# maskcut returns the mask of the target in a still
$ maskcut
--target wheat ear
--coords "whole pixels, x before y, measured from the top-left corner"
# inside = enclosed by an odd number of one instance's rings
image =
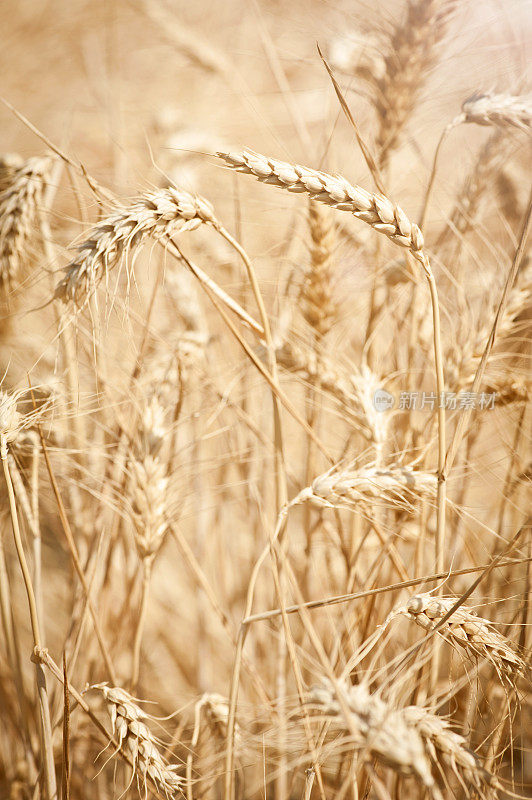
[[[4,160],[0,170],[0,179],[3,185],[0,195],[0,287],[9,287],[15,279],[23,262],[33,235],[33,227],[43,196],[44,189],[51,170],[52,160],[48,157],[32,157],[21,163],[15,158]]]
[[[494,629],[489,621],[480,617],[471,609],[462,605],[452,615],[443,626],[438,629],[438,634],[454,645],[458,645],[473,656],[487,658],[495,667],[500,675],[514,684],[517,677],[526,671],[526,663],[508,639]],[[457,597],[434,597],[429,594],[419,594],[411,597],[404,605],[392,612],[391,618],[398,615],[404,615],[426,630],[430,630],[437,625],[456,603]]]
[[[194,229],[203,223],[213,223],[215,219],[212,206],[204,199],[173,187],[148,193],[137,198],[129,207],[115,211],[93,227],[89,235],[77,248],[77,256],[65,269],[65,276],[58,284],[55,291],[55,297],[64,301],[72,301],[78,304],[83,303],[94,286],[130,253],[132,258],[148,237],[170,237],[178,233]]]
[[[94,690],[100,692],[104,698],[111,723],[112,732],[116,737],[118,749],[122,749],[130,757],[133,764],[133,771],[129,785],[136,778],[146,797],[148,792],[147,779],[152,779],[157,788],[164,793],[167,798],[173,798],[176,792],[180,791],[184,783],[183,779],[175,774],[181,765],[169,765],[159,751],[158,742],[146,724],[149,716],[122,687],[111,687],[104,683],[91,685],[86,691]]]
[[[332,295],[332,272],[335,237],[334,223],[331,217],[331,211],[318,203],[310,200],[309,209],[309,228],[311,236],[311,245],[310,249],[311,261],[310,267],[306,274],[300,294],[303,316],[319,338],[326,335],[334,323],[337,316],[337,308]]]
[[[384,234],[397,244],[410,250],[418,261],[424,264],[426,259],[423,249],[424,243],[422,234],[417,225],[409,221],[403,210],[381,194],[371,193],[360,187],[350,184],[343,176],[330,174],[299,165],[295,165],[269,158],[248,150],[237,153],[217,153],[227,165],[239,172],[253,175],[261,182],[279,187],[295,193],[305,193],[313,199],[331,207],[351,213],[357,218],[372,226],[374,230]]]
[[[457,118],[457,122],[473,123],[486,126],[514,127],[530,133],[532,124],[532,96],[513,96],[508,94],[476,93],[463,103],[461,115]]]
[[[400,773],[415,775],[430,793],[433,800],[442,800],[442,796],[432,776],[431,766],[424,742],[416,726],[409,723],[400,710],[393,709],[376,694],[372,694],[361,684],[356,686],[342,687],[345,702],[349,712],[349,719],[345,719],[339,725],[349,736],[349,745],[374,757]],[[321,717],[339,720],[344,713],[333,686],[329,681],[324,680],[321,685],[313,688],[310,693],[308,700]]]
[[[360,738],[351,743],[358,747],[364,746],[376,757],[400,772],[415,774],[426,787],[433,798],[442,798],[441,793],[433,780],[430,764],[434,763],[441,773],[442,765],[450,767],[467,792],[473,789],[482,795],[485,791],[498,786],[496,779],[482,767],[477,757],[467,746],[464,738],[452,730],[447,720],[433,714],[422,706],[411,706],[404,708],[396,708],[383,700],[379,693],[370,693],[365,684],[342,686],[351,716],[351,725],[346,729],[350,734],[353,728],[360,734]],[[312,689],[310,693],[310,701],[324,717],[338,720],[342,712],[334,689],[328,681],[323,681],[321,685]]]
[[[359,469],[341,468],[336,467],[316,478],[310,486],[305,488],[291,501],[291,506],[307,501],[329,508],[339,508],[344,507],[356,509],[362,503],[385,504],[413,511],[415,499],[435,498],[437,489],[437,478],[435,474],[406,466],[392,465],[385,467],[367,467]]]
[[[387,54],[384,59],[384,67],[382,77],[374,81],[376,92],[375,102],[379,126],[377,136],[377,143],[380,165],[384,167],[387,163],[391,152],[397,145],[400,136],[414,108],[427,75],[436,58],[438,44],[445,34],[451,14],[456,4],[453,0],[417,0],[408,3],[406,19],[403,24],[397,27],[391,37]]]

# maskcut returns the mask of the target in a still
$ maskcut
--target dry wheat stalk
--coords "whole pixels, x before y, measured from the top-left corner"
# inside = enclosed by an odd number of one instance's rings
[[[398,139],[413,110],[426,77],[436,58],[437,46],[445,34],[451,14],[456,5],[455,0],[411,0],[407,7],[407,15],[404,23],[398,26],[391,37],[388,50],[384,59],[384,67],[383,76],[375,82],[375,104],[378,115],[379,128],[377,135],[377,144],[381,166],[385,166],[392,150],[396,147]]]
[[[77,256],[65,269],[65,276],[56,286],[55,297],[66,302],[70,300],[78,304],[83,303],[94,286],[113,268],[129,255],[134,259],[138,249],[148,237],[170,237],[178,233],[195,229],[203,223],[216,223],[211,203],[200,197],[171,187],[147,193],[139,197],[129,207],[115,211],[92,228],[89,235],[77,248]]]
[[[486,126],[494,125],[502,127],[515,127],[529,132],[532,124],[532,96],[514,96],[506,94],[475,93],[463,103],[461,115],[457,118],[457,122],[473,123]]]
[[[487,658],[495,667],[500,675],[514,683],[517,677],[526,670],[526,664],[509,640],[493,628],[489,621],[480,617],[470,608],[461,605],[452,615],[443,626],[438,629],[438,634],[454,645],[459,645],[475,657]],[[451,609],[458,599],[453,597],[433,597],[427,593],[412,596],[406,603],[392,613],[389,619],[402,615],[407,617],[426,630],[431,630]]]
[[[119,687],[111,687],[104,683],[91,685],[86,691],[95,690],[101,692],[105,700],[112,727],[112,732],[116,737],[119,747],[132,759],[134,769],[129,786],[136,775],[139,789],[142,787],[145,799],[148,794],[147,779],[151,778],[159,789],[169,798],[174,797],[177,791],[182,794],[183,779],[174,773],[181,765],[169,765],[158,750],[158,742],[144,721],[151,717],[139,707],[125,690]]]
[[[309,226],[312,242],[310,250],[311,264],[307,272],[300,294],[303,316],[319,338],[326,335],[334,323],[337,315],[337,308],[332,295],[332,271],[335,240],[335,232],[330,210],[311,200],[309,207]]]
[[[1,178],[3,189],[0,194],[0,285],[8,288],[16,277],[26,255],[33,233],[33,227],[39,207],[42,202],[43,192],[51,171],[52,159],[48,157],[32,157],[20,163],[12,158],[5,160],[2,166]]]
[[[436,498],[437,478],[435,474],[410,467],[392,464],[385,467],[365,467],[360,469],[336,467],[315,479],[311,486],[305,488],[291,502],[292,506],[309,500],[319,506],[331,508],[345,507],[357,508],[361,502],[382,503],[412,511],[416,500],[424,498]]]
[[[417,225],[409,221],[403,210],[382,195],[371,193],[360,187],[352,185],[339,175],[335,176],[299,165],[292,165],[247,150],[239,153],[217,153],[229,166],[237,171],[253,175],[261,182],[279,187],[295,193],[305,193],[315,200],[342,211],[347,211],[385,235],[397,244],[410,250],[413,256],[423,264],[427,263],[423,250],[424,243],[422,234]]]
[[[414,774],[430,792],[433,798],[439,800],[442,796],[432,776],[430,760],[423,740],[416,726],[407,720],[401,710],[392,708],[377,694],[371,694],[363,683],[355,686],[342,687],[343,694],[349,710],[349,720],[345,720],[341,726],[350,736],[349,743],[358,750],[365,751],[386,765],[403,774]],[[334,689],[326,679],[321,685],[312,689],[309,696],[309,701],[321,717],[338,719],[343,713]]]

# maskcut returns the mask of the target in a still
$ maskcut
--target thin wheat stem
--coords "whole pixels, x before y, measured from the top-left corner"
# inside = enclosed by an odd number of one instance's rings
[[[8,448],[6,434],[0,433],[0,453],[8,494],[14,541],[27,595],[34,645],[37,650],[41,648],[41,637],[38,611],[30,572],[26,559],[22,542],[19,524],[14,490],[8,463]],[[42,666],[36,661],[36,678],[39,701],[43,755],[43,766],[45,783],[48,800],[55,800],[58,798],[53,751],[51,723],[46,680]]]

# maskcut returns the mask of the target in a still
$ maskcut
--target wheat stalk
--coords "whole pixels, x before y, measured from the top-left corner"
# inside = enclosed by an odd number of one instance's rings
[[[132,760],[133,770],[128,789],[136,775],[139,788],[142,787],[145,799],[148,792],[147,779],[152,779],[157,788],[163,792],[167,798],[173,798],[177,792],[182,793],[183,779],[175,774],[181,765],[169,765],[158,750],[158,741],[145,723],[150,717],[143,709],[136,704],[133,697],[120,687],[111,687],[104,683],[89,686],[85,691],[98,690],[104,698],[111,723],[112,732],[116,737],[118,745]]]

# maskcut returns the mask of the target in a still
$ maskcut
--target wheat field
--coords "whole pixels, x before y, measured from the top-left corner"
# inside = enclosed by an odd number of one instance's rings
[[[0,150],[0,800],[117,800],[137,797],[196,800],[456,800],[532,798],[531,587],[531,375],[532,265],[530,260],[532,99],[529,76],[532,13],[524,0],[403,0],[391,2],[296,0],[197,0],[3,0]]]

